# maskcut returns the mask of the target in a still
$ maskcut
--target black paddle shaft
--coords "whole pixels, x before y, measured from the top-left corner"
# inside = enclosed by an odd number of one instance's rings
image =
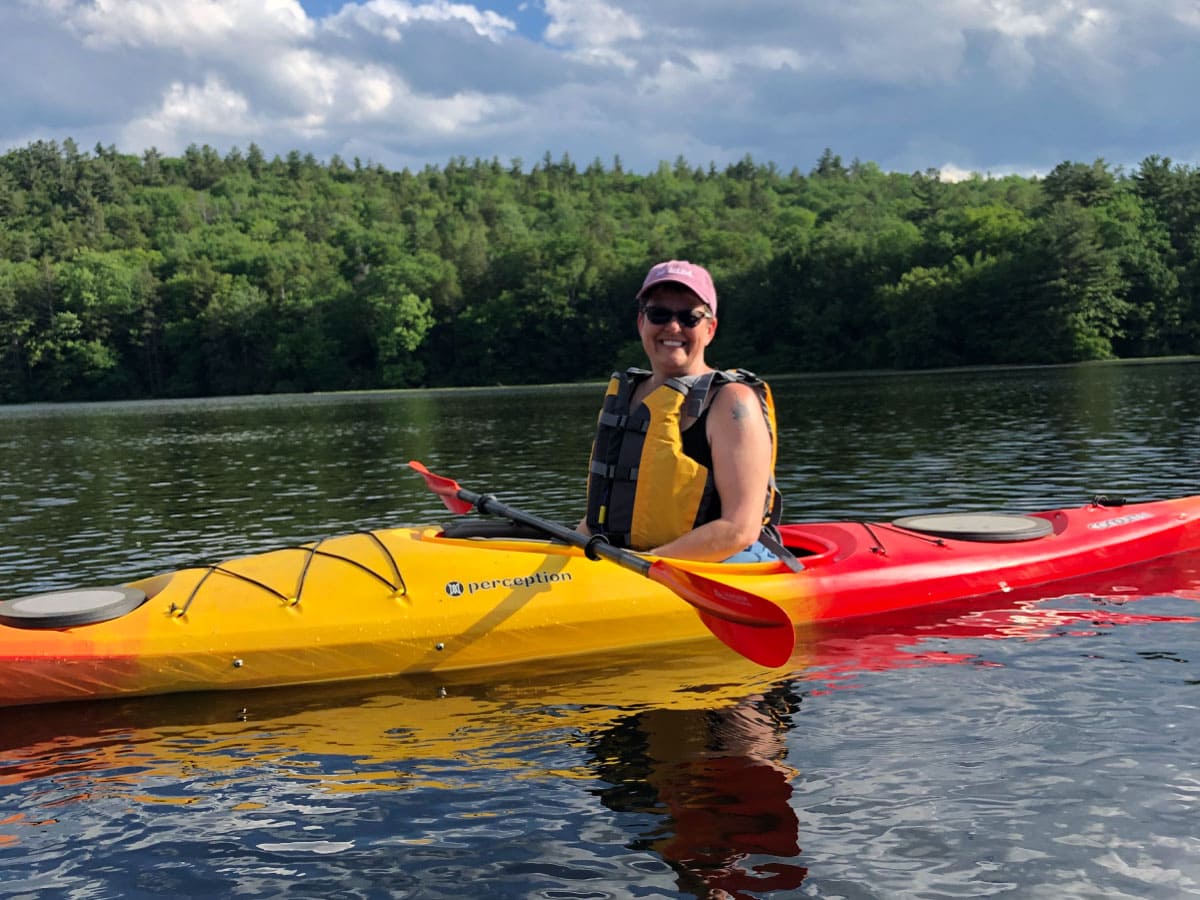
[[[589,559],[595,560],[604,557],[646,577],[652,565],[651,561],[635,553],[612,546],[603,535],[586,536],[577,531],[504,504],[493,495],[488,494],[482,495],[460,487],[457,492],[459,498],[475,507],[478,511],[486,515],[501,516],[515,522],[533,527],[574,546],[582,548]]]

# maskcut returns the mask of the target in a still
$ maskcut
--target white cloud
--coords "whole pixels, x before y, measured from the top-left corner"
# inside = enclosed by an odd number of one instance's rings
[[[1178,0],[1178,2],[1170,3],[1168,11],[1170,16],[1183,26],[1200,31],[1200,5],[1191,0]]]
[[[968,180],[974,177],[975,173],[957,166],[952,163],[948,163],[940,168],[939,175],[939,180],[953,183]]]
[[[208,78],[202,85],[186,85],[177,81],[168,86],[159,108],[150,114],[131,121],[124,129],[121,136],[123,145],[147,148],[153,146],[169,153],[177,153],[193,141],[187,136],[199,133],[219,133],[226,136],[251,136],[254,132],[254,124],[248,116],[249,105],[243,96],[227,87],[216,76]]]
[[[67,24],[81,36],[85,45],[104,48],[127,47],[179,48],[191,52],[208,51],[233,44],[287,42],[308,37],[312,27],[298,0],[96,0],[89,2],[63,4]]]
[[[616,6],[594,0],[545,0],[545,11],[550,20],[545,30],[545,38],[552,43],[589,48],[610,47],[620,42],[640,40],[644,35],[644,30],[635,17]]]
[[[387,111],[395,96],[391,80],[386,73],[380,70],[362,72],[360,77],[350,83],[349,92],[352,98],[351,107],[346,116],[349,121],[362,121],[378,117]]]
[[[338,13],[327,21],[326,27],[334,31],[343,32],[350,28],[359,28],[378,31],[390,40],[397,41],[401,39],[406,26],[419,22],[439,24],[466,24],[478,35],[495,41],[514,31],[516,27],[511,20],[490,10],[482,9],[470,4],[450,3],[439,0],[427,3],[410,3],[403,0],[370,0],[362,4],[349,3]]]
[[[272,86],[277,97],[286,97],[295,108],[324,116],[332,110],[341,98],[346,81],[356,79],[360,69],[339,59],[326,57],[307,49],[291,49],[281,53],[262,69],[260,77],[263,84]]]

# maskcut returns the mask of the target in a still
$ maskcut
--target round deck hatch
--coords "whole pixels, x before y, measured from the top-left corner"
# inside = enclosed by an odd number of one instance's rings
[[[941,538],[987,542],[1002,542],[1023,541],[1044,537],[1054,532],[1050,520],[1033,516],[992,513],[941,513],[936,514],[908,516],[893,521],[894,526]]]
[[[139,607],[147,598],[144,592],[135,588],[113,586],[65,590],[32,595],[0,601],[0,624],[22,628],[56,629],[97,623],[117,618]]]

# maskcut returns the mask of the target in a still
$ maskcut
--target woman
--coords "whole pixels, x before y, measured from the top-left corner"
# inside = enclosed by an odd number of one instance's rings
[[[687,261],[671,260],[651,267],[638,294],[637,326],[650,366],[649,371],[636,369],[614,374],[605,398],[591,460],[587,513],[580,529],[621,546],[657,555],[708,561],[772,560],[786,553],[772,534],[782,505],[772,477],[776,451],[774,412],[769,387],[750,373],[739,370],[718,372],[707,364],[704,353],[717,332],[717,294],[708,270]]]

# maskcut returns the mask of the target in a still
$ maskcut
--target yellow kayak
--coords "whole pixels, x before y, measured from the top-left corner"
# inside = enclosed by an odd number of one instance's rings
[[[805,568],[796,572],[781,563],[732,564],[653,560],[678,579],[696,578],[711,607],[699,607],[688,591],[608,560],[588,558],[586,548],[539,538],[455,536],[435,526],[388,529],[347,535],[139,580],[121,586],[0,600],[0,706],[185,691],[242,689],[470,669],[706,639],[711,631],[736,650],[754,649],[760,635],[784,633],[788,641],[758,671],[788,663],[797,626],[885,613],[1057,583],[1200,548],[1200,497],[1116,506],[1101,503],[1022,516],[925,516],[887,522],[833,522],[783,526],[783,540],[799,554]],[[778,613],[784,623],[723,619],[747,597]]]
[[[74,626],[69,616],[90,613],[69,609],[59,627],[21,627],[0,615],[0,706],[99,697],[219,689],[239,689],[470,668],[701,638],[709,633],[694,612],[670,591],[615,565],[590,561],[579,549],[542,541],[446,538],[433,526],[353,534],[136,581],[110,592],[117,616]],[[751,578],[771,565],[699,566],[736,578]],[[120,613],[125,596],[134,608]]]

